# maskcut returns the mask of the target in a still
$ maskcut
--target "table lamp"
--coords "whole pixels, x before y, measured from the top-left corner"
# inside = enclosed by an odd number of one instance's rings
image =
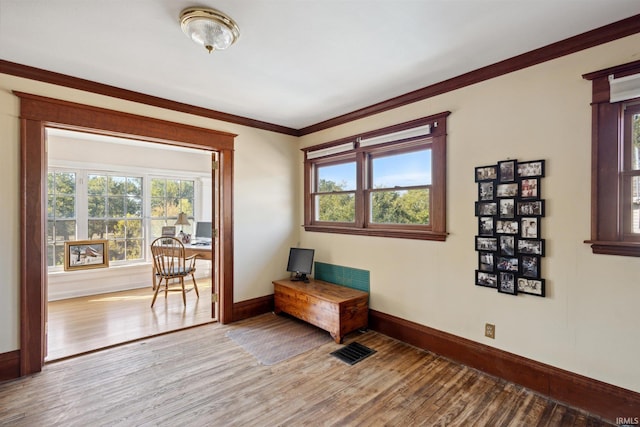
[[[182,226],[186,225],[190,225],[190,223],[187,216],[184,212],[181,212],[178,216],[177,220],[175,223],[175,225],[180,225],[181,227],[180,233],[183,234]]]

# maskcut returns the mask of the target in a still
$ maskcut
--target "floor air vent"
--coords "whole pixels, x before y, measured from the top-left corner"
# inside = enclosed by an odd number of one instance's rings
[[[356,342],[352,342],[342,348],[331,353],[335,357],[341,360],[350,365],[353,365],[358,362],[375,353],[376,351]]]

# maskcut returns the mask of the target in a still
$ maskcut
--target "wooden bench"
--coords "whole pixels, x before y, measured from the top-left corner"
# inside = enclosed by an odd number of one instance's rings
[[[368,300],[369,294],[366,292],[326,282],[310,279],[309,283],[294,281],[288,278],[274,281],[274,310],[276,314],[284,312],[314,325],[329,332],[336,343],[342,343],[344,335],[361,328],[368,328]]]

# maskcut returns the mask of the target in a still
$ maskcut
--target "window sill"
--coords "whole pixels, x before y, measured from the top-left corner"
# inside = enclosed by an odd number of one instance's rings
[[[640,257],[640,242],[631,242],[609,241],[586,240],[584,243],[590,244],[594,254],[600,254],[611,255]]]
[[[411,230],[407,231],[395,229],[373,228],[361,228],[345,227],[322,225],[305,225],[305,231],[345,234],[365,236],[384,237],[409,239],[439,241],[446,241],[447,233],[428,231],[421,231]]]

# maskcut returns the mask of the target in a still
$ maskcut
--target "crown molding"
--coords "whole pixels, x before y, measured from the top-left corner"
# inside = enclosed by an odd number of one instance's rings
[[[481,82],[567,55],[640,32],[640,14],[628,18],[528,52],[458,76],[381,102],[298,130],[300,136],[306,135],[400,107]]]
[[[0,59],[0,73],[7,74],[140,103],[255,128],[293,136],[303,136],[397,108],[484,81],[618,39],[635,34],[640,32],[640,14],[639,14],[578,35],[472,71],[384,101],[299,129],[292,128],[170,100],[46,70],[15,63]]]
[[[298,136],[298,130],[291,128],[244,117],[179,102],[92,81],[4,60],[0,60],[0,73],[43,82],[98,94],[157,107],[236,124],[294,136]]]

